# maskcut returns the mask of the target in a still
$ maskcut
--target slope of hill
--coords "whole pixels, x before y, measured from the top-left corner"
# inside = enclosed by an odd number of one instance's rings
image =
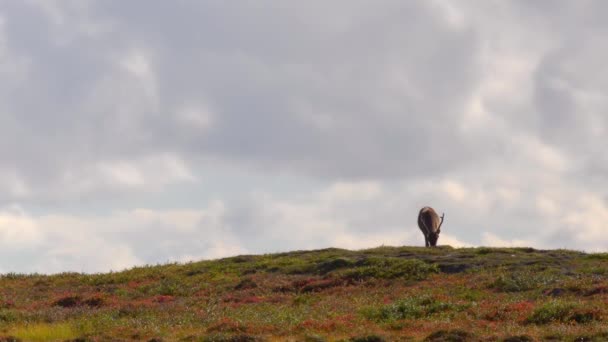
[[[139,267],[116,273],[90,275],[70,273],[50,276],[7,274],[0,277],[0,335],[3,341],[69,340],[242,341],[529,341],[543,340],[564,341],[608,341],[608,254],[592,254],[563,250],[536,250],[529,248],[472,248],[454,249],[448,246],[436,248],[401,247],[382,247],[358,251],[331,249],[254,256],[250,255],[194,263]]]

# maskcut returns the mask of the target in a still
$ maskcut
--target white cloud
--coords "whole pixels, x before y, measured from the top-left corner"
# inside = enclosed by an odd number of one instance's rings
[[[334,202],[346,200],[356,200],[367,201],[375,199],[381,194],[382,190],[381,185],[377,182],[359,182],[355,183],[343,182],[339,182],[334,184],[326,190],[322,196],[324,200]]]
[[[370,186],[367,182],[341,182],[318,190],[285,197],[267,192],[256,192],[237,202],[212,201],[200,208],[184,209],[163,209],[141,208],[95,216],[82,217],[77,215],[31,215],[16,206],[5,210],[0,217],[1,238],[5,241],[12,241],[18,246],[3,250],[0,267],[4,270],[15,270],[12,262],[22,250],[29,250],[29,258],[35,261],[19,266],[23,271],[55,272],[66,270],[93,272],[130,267],[138,264],[177,261],[185,262],[205,258],[216,258],[247,253],[262,253],[330,247],[357,249],[370,248],[382,245],[407,245],[422,246],[424,240],[416,224],[420,198],[428,198],[446,218],[438,244],[456,247],[483,246],[503,247],[522,246],[540,248],[564,248],[598,250],[608,243],[601,224],[608,219],[608,209],[601,199],[591,194],[583,194],[574,189],[568,192],[536,193],[535,200],[513,201],[512,194],[503,190],[477,188],[473,192],[484,198],[486,202],[453,200],[437,190],[442,186],[414,187],[406,182],[389,187]],[[571,197],[580,198],[572,205]],[[561,238],[567,233],[567,241]]]
[[[93,272],[118,270],[146,263],[155,263],[173,261],[183,261],[201,258],[212,258],[223,257],[246,251],[222,222],[223,208],[222,202],[213,202],[206,208],[197,210],[191,209],[168,210],[138,209],[114,212],[107,215],[83,217],[72,215],[32,215],[17,207],[4,210],[0,215],[0,243],[5,246],[0,252],[1,260],[0,269],[11,271],[53,273],[62,271]],[[30,260],[20,260],[19,255],[25,251]]]
[[[603,250],[607,241],[605,223],[608,222],[608,206],[605,199],[601,198],[594,194],[583,194],[572,201],[570,209],[562,213],[562,221],[575,240],[581,245],[587,246],[593,250]]]
[[[336,245],[357,248],[380,244],[422,244],[415,217],[419,208],[428,204],[447,214],[440,244],[467,245],[519,245],[605,250],[601,224],[606,218],[608,174],[607,141],[608,75],[603,67],[608,53],[601,40],[608,32],[601,24],[607,5],[602,1],[542,3],[538,2],[457,2],[439,0],[411,2],[327,2],[220,4],[163,2],[5,0],[0,11],[0,208],[16,203],[27,211],[1,211],[0,241],[13,264],[0,264],[2,270],[101,270],[139,263]],[[82,248],[71,237],[86,240]]]
[[[39,244],[44,238],[44,233],[38,223],[34,220],[26,215],[20,207],[16,206],[11,206],[0,211],[0,244],[9,245],[13,248],[25,245],[30,245],[34,246]]]
[[[457,182],[449,180],[445,180],[447,181],[442,182],[441,187],[445,193],[447,195],[453,200],[459,202],[464,200],[468,200],[468,190],[461,184]]]
[[[499,237],[493,234],[485,231],[482,235],[482,242],[483,246],[494,247],[528,247],[537,245],[534,242],[526,240],[514,239],[506,240]]]
[[[454,235],[442,233],[441,235],[440,233],[440,241],[439,245],[447,245],[451,246],[455,248],[472,247],[473,245],[469,243],[463,241],[455,237]]]
[[[177,115],[184,125],[189,126],[193,126],[203,130],[209,129],[213,121],[213,115],[210,110],[207,109],[200,105],[195,106],[185,106],[179,110],[178,109]]]
[[[103,181],[103,183],[121,185],[129,187],[141,187],[154,188],[176,182],[193,181],[197,180],[187,165],[180,158],[170,155],[161,155],[148,157],[133,161],[106,161],[98,163],[95,169]]]

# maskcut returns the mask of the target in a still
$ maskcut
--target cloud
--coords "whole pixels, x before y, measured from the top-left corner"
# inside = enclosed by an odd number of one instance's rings
[[[241,253],[246,251],[223,225],[221,219],[224,210],[222,202],[215,202],[202,209],[184,209],[168,210],[136,209],[128,211],[116,211],[109,214],[85,217],[65,214],[37,215],[25,212],[19,208],[6,210],[0,213],[0,241],[2,261],[0,267],[4,271],[36,272],[51,273],[63,271],[94,272],[118,270],[146,263],[158,263],[220,257]]]
[[[493,234],[486,232],[482,234],[482,242],[484,246],[495,247],[526,247],[536,245],[532,241],[515,239],[511,240],[505,240]]]
[[[36,245],[43,239],[43,235],[37,223],[26,215],[21,208],[15,206],[4,209],[0,214],[0,231],[1,237],[0,241],[10,241],[10,245],[17,248],[26,244]]]
[[[601,42],[608,30],[601,15],[607,9],[603,1],[540,3],[527,2],[375,1],[354,1],[285,3],[262,1],[249,4],[146,1],[74,1],[6,0],[0,10],[0,207],[9,208],[1,212],[0,241],[20,261],[0,266],[12,270],[103,270],[135,264],[220,256],[235,253],[339,246],[359,249],[368,244],[420,244],[415,216],[420,206],[431,205],[447,215],[441,242],[457,245],[526,244],[547,248],[602,249],[601,220],[605,215],[608,162],[604,148],[608,130],[606,85],[608,76],[602,67],[608,51]],[[80,249],[74,238],[88,241]],[[140,240],[142,230],[151,240]]]
[[[68,153],[52,160],[36,159],[36,166],[60,173],[73,159],[84,160],[92,156],[106,159],[127,158],[160,150],[174,151],[190,159],[215,157],[263,169],[283,170],[312,177],[351,178],[399,177],[424,172],[438,172],[463,161],[442,143],[449,140],[454,150],[469,148],[450,127],[460,119],[460,110],[477,78],[476,39],[467,28],[456,28],[423,2],[378,7],[364,4],[332,7],[315,3],[290,8],[268,2],[264,6],[223,4],[218,6],[185,3],[169,7],[159,2],[146,2],[146,14],[142,16],[141,3],[89,2],[83,5],[11,2],[10,11],[17,15],[39,18],[36,25],[26,28],[19,21],[6,19],[7,30],[14,38],[37,35],[48,38],[46,44],[34,39],[15,44],[14,50],[31,61],[27,92],[38,100],[32,103],[21,98],[7,99],[10,116],[44,140],[54,131],[61,132],[45,143],[45,150]],[[57,178],[28,173],[26,181],[57,182]],[[36,154],[29,138],[22,150]],[[67,23],[74,23],[74,34],[67,37]],[[171,20],[174,24],[163,28],[157,22]],[[23,172],[31,160],[15,165]],[[380,12],[373,16],[365,16],[371,7]],[[328,14],[340,12],[341,21]],[[240,23],[215,18],[234,18]],[[71,72],[67,75],[59,74],[59,70]],[[423,113],[435,113],[433,119]],[[50,114],[37,117],[44,110]],[[408,163],[416,157],[418,164]],[[247,9],[248,17],[240,16]]]
[[[60,214],[36,215],[15,207],[5,209],[0,216],[0,236],[3,242],[0,269],[7,271],[45,272],[74,271],[96,272],[122,269],[144,263],[183,262],[207,258],[217,258],[240,254],[281,252],[294,250],[332,247],[358,249],[387,245],[395,246],[406,245],[422,246],[424,240],[416,224],[417,210],[427,201],[437,204],[436,208],[446,215],[439,244],[457,247],[486,246],[527,246],[539,248],[562,248],[600,250],[608,241],[603,234],[602,223],[608,215],[608,208],[599,197],[576,190],[539,193],[530,190],[525,196],[534,200],[521,200],[503,188],[489,190],[481,184],[477,188],[463,180],[440,180],[424,185],[413,182],[394,183],[390,186],[366,182],[344,182],[294,196],[290,194],[281,196],[271,192],[254,192],[236,201],[213,201],[202,207],[187,209],[167,209],[141,208],[90,216]],[[458,184],[464,197],[480,197],[480,201],[465,201],[447,196],[451,190],[446,184]],[[572,204],[571,198],[581,198]]]

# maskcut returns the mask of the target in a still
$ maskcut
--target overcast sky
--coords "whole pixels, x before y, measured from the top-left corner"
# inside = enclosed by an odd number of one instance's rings
[[[447,217],[438,243],[456,246],[524,246],[606,252],[608,213],[608,29],[606,1],[553,1],[351,0],[329,1],[0,0],[0,272],[100,272],[147,264],[195,260],[240,254],[337,247],[356,249],[387,245],[425,245],[416,223],[418,209],[428,204]]]

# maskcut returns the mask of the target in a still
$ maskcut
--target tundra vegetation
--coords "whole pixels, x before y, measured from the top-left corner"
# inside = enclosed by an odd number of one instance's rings
[[[529,248],[462,248],[384,247],[356,251],[330,249],[262,255],[246,255],[210,261],[138,267],[126,271],[101,274],[66,273],[54,275],[3,274],[0,278],[0,341],[106,341],[418,341],[608,341],[608,254],[593,254],[564,250],[537,250]]]

